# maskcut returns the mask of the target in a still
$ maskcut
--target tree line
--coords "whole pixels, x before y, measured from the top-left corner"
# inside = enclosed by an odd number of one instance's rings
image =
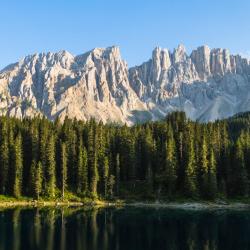
[[[131,127],[125,125],[105,124],[92,120],[85,122],[66,118],[62,124],[58,119],[52,122],[44,118],[26,118],[22,120],[8,117],[0,117],[0,194],[12,196],[18,198],[22,196],[32,197],[36,199],[45,198],[49,199],[60,198],[64,199],[69,193],[79,197],[102,198],[106,199],[119,198],[164,199],[172,199],[180,197],[204,199],[214,199],[218,197],[249,197],[250,151],[250,133],[249,129],[250,117],[249,113],[240,115],[230,119],[208,123],[202,123],[190,121],[183,112],[176,112],[167,116],[164,120],[135,125]]]

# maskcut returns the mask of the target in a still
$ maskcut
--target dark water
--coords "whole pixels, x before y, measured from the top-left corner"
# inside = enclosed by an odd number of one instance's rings
[[[220,249],[233,250],[250,249],[250,211],[226,211],[201,212],[176,210],[156,209],[136,209],[132,208],[116,209],[107,209],[92,210],[86,211],[79,209],[10,209],[0,211],[0,250],[15,249],[31,250],[34,249],[59,249],[76,250],[80,249],[89,250],[145,250],[149,249],[156,250],[171,249],[169,250],[180,249]]]

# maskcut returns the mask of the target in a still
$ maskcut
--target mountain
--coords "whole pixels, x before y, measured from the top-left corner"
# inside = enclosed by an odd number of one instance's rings
[[[183,45],[179,45],[172,53],[165,49],[156,48],[153,52],[152,59],[138,67],[130,68],[129,74],[131,85],[139,97],[142,101],[153,106],[156,114],[163,115],[173,110],[183,110],[191,119],[205,121],[210,121],[227,117],[239,112],[250,110],[250,65],[248,60],[237,56],[230,55],[228,50],[218,49],[214,49],[210,50],[207,46],[202,46],[195,50],[188,56]]]
[[[0,72],[0,115],[6,115],[15,116],[20,118],[34,116],[41,114],[52,120],[58,117],[63,120],[66,116],[83,120],[87,120],[93,117],[104,122],[113,122],[126,123],[130,125],[140,121],[160,119],[170,112],[176,110],[186,111],[187,116],[194,120],[211,121],[228,117],[237,113],[250,110],[250,62],[238,55],[230,55],[229,51],[224,49],[210,49],[206,46],[199,47],[188,56],[183,45],[179,45],[174,51],[158,48],[154,49],[151,59],[141,65],[129,69],[126,63],[122,58],[118,47],[110,47],[105,49],[97,48],[82,55],[74,56],[66,51],[55,53],[45,53],[28,56],[16,63],[8,66]]]

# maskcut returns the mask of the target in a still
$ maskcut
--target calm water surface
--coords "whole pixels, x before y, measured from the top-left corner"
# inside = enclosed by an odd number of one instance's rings
[[[218,249],[235,250],[250,249],[250,211],[192,211],[157,209],[130,208],[114,209],[95,209],[87,211],[80,209],[15,209],[0,210],[0,250],[15,249],[29,250],[36,249],[48,250],[52,249],[79,250],[77,249],[90,250],[145,250],[149,249],[156,250],[171,249],[169,250],[180,249]]]

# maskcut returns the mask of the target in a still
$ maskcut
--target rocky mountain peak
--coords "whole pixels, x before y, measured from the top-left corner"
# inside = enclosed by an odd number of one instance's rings
[[[184,110],[190,118],[206,121],[227,117],[236,113],[250,110],[250,68],[249,61],[238,55],[231,55],[227,49],[211,49],[205,45],[193,50],[189,56],[184,46],[180,45],[172,52],[163,48],[157,47],[153,50],[151,59],[141,65],[128,69],[126,62],[122,59],[119,47],[115,46],[104,48],[96,48],[79,56],[75,56],[68,52],[63,50],[56,53],[41,53],[28,56],[18,62],[7,67],[0,72],[0,114],[5,114],[22,118],[28,116],[43,115],[52,120],[58,117],[62,119],[66,116],[83,120],[87,120],[93,117],[104,122],[113,121],[130,124],[140,121],[163,118],[168,112],[175,110]]]
[[[206,45],[199,47],[195,50],[192,51],[191,56],[190,56],[192,60],[201,79],[206,79],[204,78],[210,75],[210,48]]]
[[[180,44],[175,50],[174,48],[173,57],[173,63],[176,63],[185,61],[187,58],[188,57],[186,53],[186,49],[184,45],[182,44]]]

